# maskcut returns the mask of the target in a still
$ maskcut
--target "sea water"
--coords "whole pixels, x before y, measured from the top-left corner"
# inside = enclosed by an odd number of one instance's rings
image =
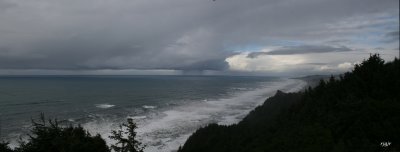
[[[25,137],[31,127],[31,119],[37,119],[40,113],[44,113],[46,117],[59,120],[63,124],[80,124],[92,134],[99,134],[110,144],[114,142],[108,138],[111,131],[128,118],[132,118],[138,125],[138,139],[146,145],[145,152],[153,152],[157,151],[166,152],[175,151],[197,129],[208,124],[213,123],[228,125],[239,122],[248,112],[264,102],[266,98],[274,94],[278,89],[288,92],[298,91],[307,84],[302,80],[271,77],[218,76],[1,76],[0,81],[0,109],[1,131],[0,138],[11,142],[12,146],[17,145],[17,139]]]

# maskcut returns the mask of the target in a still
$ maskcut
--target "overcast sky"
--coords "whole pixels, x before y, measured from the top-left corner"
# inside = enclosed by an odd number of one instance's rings
[[[399,53],[399,0],[215,0],[52,0],[0,0],[0,74],[153,74],[177,74],[277,75],[292,76],[318,74],[333,74],[349,70],[355,64],[368,57],[370,53],[378,52],[385,60],[393,60]]]

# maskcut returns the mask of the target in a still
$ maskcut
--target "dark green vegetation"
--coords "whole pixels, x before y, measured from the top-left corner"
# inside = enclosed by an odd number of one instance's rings
[[[111,145],[111,148],[116,152],[143,152],[144,146],[141,146],[141,142],[140,142],[135,139],[136,135],[135,129],[138,127],[136,125],[131,118],[126,121],[128,122],[127,124],[123,124],[119,126],[120,128],[119,130],[115,130],[111,132],[113,134],[109,137],[112,139],[116,140],[118,142],[114,145]],[[126,137],[124,136],[127,135]]]
[[[386,63],[378,55],[374,55],[356,66],[352,72],[345,73],[338,78],[331,78],[327,81],[320,81],[319,85],[314,88],[309,88],[302,92],[294,93],[285,93],[278,91],[276,95],[268,99],[263,105],[256,108],[242,121],[238,125],[224,126],[212,124],[198,130],[194,133],[178,151],[183,152],[286,152],[290,151],[303,152],[338,152],[349,151],[353,152],[382,151],[400,151],[400,90],[399,59]]]
[[[4,142],[0,142],[0,152],[111,152],[111,149],[107,145],[103,138],[99,134],[93,136],[85,130],[80,126],[75,127],[71,125],[67,127],[62,127],[59,125],[57,120],[50,120],[46,122],[44,117],[42,114],[39,122],[32,121],[33,128],[29,137],[28,141],[22,141],[18,147],[13,150],[8,147],[8,143]],[[131,120],[133,119],[128,119],[128,124],[121,124],[120,130],[112,131],[112,136],[109,137],[115,140],[117,144],[110,146],[116,152],[142,152],[143,148],[141,145],[141,143],[135,140],[136,134],[135,130],[137,125]]]

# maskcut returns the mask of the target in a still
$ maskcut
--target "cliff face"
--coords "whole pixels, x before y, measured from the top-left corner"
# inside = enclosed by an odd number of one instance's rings
[[[327,81],[322,81],[314,89],[310,88],[303,92],[293,93],[285,93],[278,91],[276,95],[266,100],[264,104],[256,108],[237,125],[225,126],[213,124],[196,131],[178,151],[183,152],[257,152],[302,151],[306,152],[315,151],[400,151],[400,87],[399,62],[397,58],[393,62],[385,63],[378,55],[374,55],[356,67],[352,72],[341,75],[340,80],[332,78]]]

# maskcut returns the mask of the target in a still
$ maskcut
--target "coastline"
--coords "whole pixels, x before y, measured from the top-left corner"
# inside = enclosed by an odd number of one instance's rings
[[[278,82],[268,83],[263,87],[255,90],[240,92],[232,97],[229,97],[216,100],[205,100],[200,102],[187,105],[182,105],[178,106],[173,109],[161,109],[157,107],[158,112],[157,115],[164,115],[164,117],[154,119],[150,117],[140,116],[134,117],[141,121],[145,118],[148,119],[149,124],[139,124],[138,128],[139,138],[149,145],[145,150],[145,152],[153,152],[160,151],[160,146],[162,147],[162,151],[176,151],[180,145],[183,145],[188,138],[198,129],[212,123],[217,123],[221,125],[229,125],[236,124],[249,114],[250,111],[263,104],[265,100],[274,95],[277,90],[281,90],[287,92],[299,91],[303,89],[308,85],[306,81],[299,79],[287,79],[285,78]],[[101,118],[100,120],[96,120],[82,124],[82,126],[92,134],[100,133],[107,142],[108,146],[112,143],[108,138],[111,129],[116,127],[118,123]],[[115,105],[96,104],[96,108],[114,107]],[[16,141],[11,141],[11,147],[16,147]],[[187,128],[183,125],[188,123],[192,124]],[[145,110],[150,110],[154,111],[155,106]],[[175,132],[177,134],[168,134],[171,132]],[[149,106],[145,106],[144,108],[149,108]],[[128,115],[127,118],[133,117]],[[183,116],[183,120],[179,118]],[[148,134],[150,138],[146,137]]]
[[[245,115],[239,120],[235,123],[227,124],[216,123],[215,125],[227,127],[232,127],[244,122],[253,112],[259,108],[263,107],[266,103],[269,100],[278,96],[284,96],[290,94],[298,94],[301,92],[305,91],[308,87],[312,87],[313,88],[318,85],[318,84],[321,79],[325,80],[329,78],[329,76],[323,75],[319,75],[317,76],[309,76],[293,78],[288,78],[288,80],[299,80],[298,84],[294,87],[287,86],[282,88],[275,88],[275,89],[269,96],[262,98],[264,99],[263,101],[258,103],[255,107],[247,111]],[[188,140],[200,130],[204,128],[206,128],[214,124],[209,124],[199,128],[193,132],[184,136],[186,136],[185,143],[179,146],[180,147],[184,146],[184,144],[188,142]],[[284,102],[284,105],[278,105],[288,109],[288,104]],[[178,150],[173,150],[169,152],[177,152],[180,150],[176,149]],[[293,101],[289,101],[290,104]],[[275,110],[270,110],[273,111]]]
[[[304,80],[296,79],[282,79],[286,81],[278,82],[274,82],[273,84],[267,85],[262,88],[253,91],[243,92],[231,97],[223,99],[203,101],[199,103],[194,103],[183,105],[161,112],[165,117],[158,118],[154,120],[147,120],[151,123],[145,124],[138,124],[138,130],[139,139],[144,143],[149,145],[144,150],[144,152],[156,152],[161,151],[170,152],[174,152],[187,141],[188,138],[197,130],[210,124],[216,123],[220,125],[233,125],[238,123],[241,121],[253,110],[264,103],[266,99],[273,96],[277,90],[282,90],[286,92],[295,92],[303,90],[308,85]]]
[[[177,152],[210,152],[233,151],[237,152],[258,151],[297,151],[301,152],[316,151],[325,151],[329,148],[333,151],[399,151],[399,138],[395,132],[399,132],[399,106],[398,85],[392,85],[399,83],[399,62],[396,58],[393,62],[384,63],[378,55],[373,55],[350,72],[346,73],[338,79],[334,78],[326,81],[327,77],[318,82],[318,86],[295,93],[286,93],[279,91],[272,97],[268,98],[266,102],[249,113],[239,124],[227,126],[215,124],[211,124],[196,131]],[[315,84],[320,77],[314,77],[303,78]]]
[[[301,91],[305,89],[309,86],[308,82],[302,79],[288,78],[287,81],[298,81],[291,84],[289,84],[283,85],[279,87],[265,88],[258,90],[268,92],[268,95],[260,98],[259,97],[260,101],[256,102],[253,101],[254,105],[252,108],[245,110],[247,111],[242,111],[240,115],[240,120],[236,115],[233,122],[228,123],[218,122],[205,124],[198,127],[194,130],[193,131],[182,136],[180,142],[178,142],[173,146],[171,148],[168,152],[175,152],[179,149],[178,148],[182,146],[186,143],[190,136],[191,136],[198,131],[198,130],[211,124],[216,124],[224,126],[229,126],[236,125],[242,121],[253,111],[257,108],[261,106],[270,98],[274,96],[275,96],[276,92],[285,91],[283,92],[289,93],[293,93]],[[157,152],[157,150],[155,150],[145,149],[145,152]],[[256,96],[258,95],[253,95]],[[140,131],[140,126],[139,129]],[[159,148],[158,151],[160,150]]]

